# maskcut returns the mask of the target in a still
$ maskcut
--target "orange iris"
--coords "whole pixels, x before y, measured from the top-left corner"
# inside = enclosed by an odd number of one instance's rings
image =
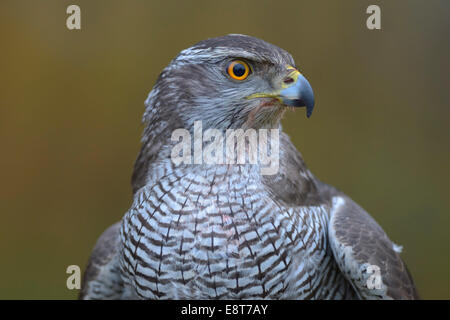
[[[236,80],[245,80],[248,76],[250,72],[250,68],[248,64],[246,62],[239,60],[234,60],[229,64],[227,68],[227,72],[229,76]]]

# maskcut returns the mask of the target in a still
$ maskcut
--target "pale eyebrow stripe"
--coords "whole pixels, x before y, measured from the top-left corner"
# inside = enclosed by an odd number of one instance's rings
[[[222,60],[228,58],[239,58],[260,63],[275,64],[273,60],[269,57],[252,52],[245,51],[241,49],[235,49],[228,47],[216,47],[202,48],[194,47],[182,51],[175,60],[178,61],[197,63],[201,61],[216,60]]]

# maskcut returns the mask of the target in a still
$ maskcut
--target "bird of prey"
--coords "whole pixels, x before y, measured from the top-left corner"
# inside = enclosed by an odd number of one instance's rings
[[[202,41],[179,53],[161,73],[147,99],[143,121],[145,125],[140,152],[136,161],[132,179],[133,203],[121,221],[108,228],[99,238],[85,271],[80,298],[85,299],[414,299],[418,297],[411,275],[399,255],[400,247],[393,243],[374,219],[348,196],[317,179],[309,170],[287,135],[281,131],[280,119],[289,108],[305,107],[309,118],[314,106],[314,96],[310,84],[300,72],[291,55],[283,49],[259,39],[244,35],[233,34]],[[173,159],[173,148],[181,139],[173,139],[173,133],[180,127],[193,135],[196,121],[201,121],[202,130],[212,129],[225,134],[227,130],[279,130],[279,167],[275,174],[262,174],[262,162],[210,163],[199,161],[176,163]],[[205,139],[200,146],[214,140]]]

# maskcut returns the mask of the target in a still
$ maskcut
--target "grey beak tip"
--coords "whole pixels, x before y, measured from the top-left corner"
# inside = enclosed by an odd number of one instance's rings
[[[312,113],[314,107],[313,105],[311,106],[307,106],[307,114],[306,112],[307,118],[311,118],[309,117],[313,114]]]
[[[306,106],[306,114],[309,119],[313,111],[315,102],[314,94],[312,88],[306,78],[302,75],[300,75],[297,81],[297,83],[290,87],[285,89],[281,92],[283,98],[283,102],[288,106],[301,107]]]
[[[315,104],[314,97],[313,95],[310,100],[311,101],[305,101],[305,105],[307,110],[306,109],[307,113],[307,118],[309,118],[312,114],[314,107]]]

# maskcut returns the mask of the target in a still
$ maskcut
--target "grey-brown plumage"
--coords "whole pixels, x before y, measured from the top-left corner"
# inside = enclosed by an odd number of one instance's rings
[[[360,207],[345,195],[315,178],[286,134],[281,132],[279,138],[279,165],[277,173],[268,175],[261,173],[262,164],[174,163],[171,151],[178,142],[171,138],[175,129],[183,128],[194,134],[194,122],[201,121],[204,130],[215,129],[222,133],[229,129],[281,129],[280,120],[288,107],[306,106],[309,117],[315,101],[309,83],[297,70],[290,53],[259,39],[242,35],[229,35],[203,41],[181,52],[163,71],[147,100],[144,121],[146,125],[132,180],[134,195],[133,203],[121,221],[110,228],[99,239],[86,270],[80,297],[86,299],[221,299],[358,299],[413,299],[418,297],[411,277],[394,244],[375,221]],[[237,72],[242,76],[244,64],[249,66],[248,75],[239,80],[230,76],[229,67],[234,60],[243,62]],[[204,148],[213,142],[203,140]]]

